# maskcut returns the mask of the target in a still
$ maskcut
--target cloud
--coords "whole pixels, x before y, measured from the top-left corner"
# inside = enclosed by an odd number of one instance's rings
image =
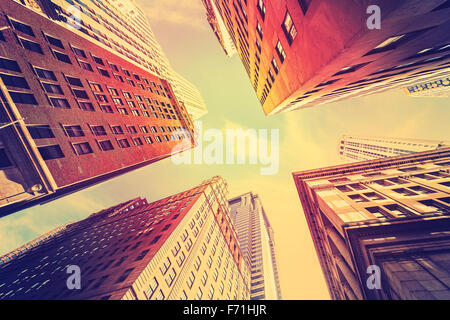
[[[149,19],[150,23],[155,22],[164,22],[189,26],[200,29],[206,29],[207,26],[205,10],[200,0],[167,0],[161,1],[157,0],[151,1],[138,0],[138,2]]]

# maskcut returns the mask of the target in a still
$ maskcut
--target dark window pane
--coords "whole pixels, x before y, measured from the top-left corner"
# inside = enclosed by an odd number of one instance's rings
[[[38,104],[34,96],[34,95],[26,93],[16,92],[11,92],[10,90],[9,94],[10,93],[12,99],[15,103],[24,104],[36,105]]]
[[[0,76],[6,86],[9,86],[21,88],[28,89],[30,88],[25,78],[11,75],[1,74],[0,75]]]
[[[28,126],[28,130],[33,139],[40,139],[49,138],[53,138],[55,137],[49,125],[34,125],[32,126]]]
[[[17,62],[16,61],[4,58],[0,58],[0,68],[16,72],[21,72],[21,70]]]
[[[39,152],[40,152],[43,159],[45,160],[49,160],[53,159],[62,158],[64,157],[64,155],[59,145],[51,145],[53,146],[38,147]]]

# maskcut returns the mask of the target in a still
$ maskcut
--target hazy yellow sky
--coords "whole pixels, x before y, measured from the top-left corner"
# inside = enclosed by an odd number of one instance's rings
[[[430,139],[450,139],[448,125],[450,116],[449,99],[411,98],[405,96],[401,90],[330,104],[270,117],[265,116],[238,57],[230,59],[225,56],[204,17],[204,11],[200,0],[139,0],[149,16],[153,30],[175,70],[195,84],[201,91],[210,113],[202,119],[204,129],[213,128],[223,130],[227,128],[240,127],[247,129],[280,129],[280,171],[274,176],[260,176],[260,165],[174,165],[169,158],[100,185],[42,206],[14,214],[0,220],[0,254],[5,253],[49,230],[62,224],[87,217],[90,213],[141,195],[151,201],[188,189],[215,175],[221,175],[228,181],[231,197],[251,191],[259,194],[274,230],[283,299],[330,299],[301,208],[292,177],[292,172],[342,163],[337,156],[337,141],[342,134],[378,135]]]

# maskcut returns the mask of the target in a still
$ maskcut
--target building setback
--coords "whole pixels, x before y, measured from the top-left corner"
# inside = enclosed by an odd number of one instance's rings
[[[259,197],[251,192],[229,200],[230,210],[232,219],[244,258],[250,267],[251,273],[251,300],[281,300],[281,290],[279,280],[275,250],[273,229],[270,224]]]
[[[299,172],[293,174],[301,202],[330,294],[333,299],[450,299],[450,147],[406,155]]]
[[[402,88],[412,81],[436,74],[450,66],[450,0],[432,0],[424,2],[420,0],[393,1],[389,0],[346,0],[340,1],[316,0],[207,0],[214,3],[233,41],[265,114],[271,115],[383,91],[393,88]],[[381,12],[381,29],[369,29],[367,22],[374,13],[368,14],[369,6],[377,5]]]
[[[63,23],[50,19],[45,15],[13,1],[5,0],[0,5],[0,107],[0,216],[77,191],[170,156],[176,145],[183,141],[191,141],[186,146],[195,144],[192,138],[193,124],[183,104],[178,101],[169,82],[124,58],[105,45],[98,45],[93,32],[85,30],[89,35],[81,36]]]
[[[36,245],[34,241],[3,257],[0,266],[0,299],[96,299],[124,300],[201,299],[205,300],[218,299],[250,299],[249,287],[250,275],[248,266],[239,248],[229,213],[226,182],[221,177],[216,177],[184,192],[150,203],[143,199],[137,198],[93,214],[85,219],[61,228]],[[70,265],[79,266],[81,273],[81,289],[68,289],[67,280],[70,275],[66,271]]]
[[[419,84],[413,84],[405,88],[404,89],[405,93],[411,97],[437,97],[446,98],[450,97],[450,77],[447,73],[447,77],[435,79],[430,80],[432,81],[417,83]]]
[[[411,154],[411,153],[427,151],[450,146],[450,141],[442,141],[406,138],[382,137],[361,136],[349,135],[343,135],[339,142],[338,151],[341,158],[348,161],[361,161],[374,160],[379,158]]]

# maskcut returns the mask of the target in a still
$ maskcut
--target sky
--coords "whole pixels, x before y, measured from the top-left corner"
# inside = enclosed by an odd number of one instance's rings
[[[136,197],[146,197],[150,202],[191,188],[216,175],[220,175],[227,180],[231,198],[251,191],[259,195],[275,233],[275,243],[283,299],[330,299],[301,206],[291,172],[341,164],[337,150],[338,139],[344,134],[400,137],[442,140],[450,140],[448,127],[450,112],[448,99],[434,98],[412,98],[405,95],[401,89],[364,97],[351,99],[268,117],[264,114],[239,57],[227,58],[209,26],[200,0],[137,0],[149,17],[153,31],[175,70],[198,87],[210,112],[202,120],[203,130],[216,129],[222,132],[229,128],[256,129],[279,129],[279,172],[274,175],[260,175],[260,165],[245,164],[241,165],[177,165],[167,159],[132,172],[104,183],[41,206],[37,206],[0,219],[0,256],[50,230],[63,224],[85,218],[91,213]]]

